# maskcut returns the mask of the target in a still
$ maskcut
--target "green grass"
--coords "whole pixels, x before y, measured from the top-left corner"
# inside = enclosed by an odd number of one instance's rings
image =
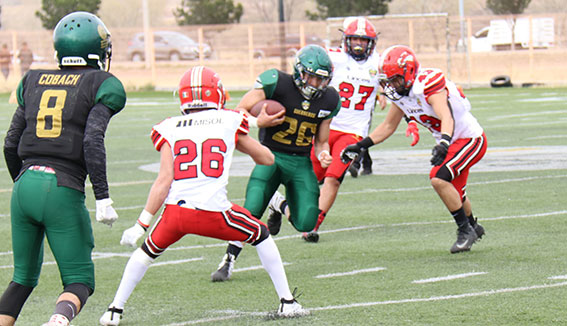
[[[466,92],[472,102],[474,114],[483,126],[488,138],[489,150],[484,160],[470,172],[468,192],[475,212],[488,234],[467,253],[451,255],[448,250],[456,238],[454,222],[429,184],[427,173],[433,138],[421,127],[421,142],[411,149],[402,128],[386,142],[372,148],[376,175],[356,178],[346,177],[334,206],[327,216],[318,245],[304,243],[290,225],[283,225],[281,233],[275,238],[282,256],[291,287],[298,287],[303,294],[298,301],[314,312],[309,317],[287,320],[266,320],[265,313],[276,309],[278,300],[268,275],[261,269],[235,272],[231,282],[210,283],[210,273],[215,270],[225,250],[224,242],[188,235],[155,262],[163,263],[192,258],[201,260],[152,267],[129,299],[121,325],[258,325],[566,325],[565,300],[567,293],[567,212],[565,204],[567,193],[567,89],[523,89],[474,89]],[[126,109],[112,120],[107,135],[108,169],[111,195],[120,216],[112,228],[93,221],[96,242],[95,259],[97,288],[83,311],[73,322],[74,326],[94,325],[112,300],[128,257],[132,249],[118,245],[122,231],[133,224],[143,206],[155,174],[141,170],[139,166],[158,162],[158,154],[152,147],[149,135],[152,125],[171,115],[178,114],[176,99],[169,93],[130,93]],[[49,318],[61,286],[56,265],[44,265],[39,284],[24,307],[17,325],[39,325]],[[12,183],[3,162],[0,171],[0,284],[5,287],[11,279],[12,267],[9,202]],[[247,177],[231,177],[228,189],[231,200],[242,205]],[[0,95],[0,127],[5,135],[15,105],[7,104],[9,95]],[[247,247],[239,257],[236,268],[259,266],[260,262],[253,248]],[[417,157],[415,169],[394,174],[398,157]],[[424,283],[414,281],[469,273],[479,273],[465,278]],[[385,268],[378,271],[322,278],[317,275],[343,273],[374,268]],[[94,209],[92,189],[87,186],[87,208]],[[386,116],[384,111],[376,111],[374,126]],[[233,107],[243,94],[234,92],[229,107]],[[51,253],[46,251],[45,262],[53,262]]]

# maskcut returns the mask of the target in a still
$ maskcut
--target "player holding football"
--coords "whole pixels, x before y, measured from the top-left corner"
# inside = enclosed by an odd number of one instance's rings
[[[323,167],[316,156],[314,151],[311,152],[311,158],[317,179],[322,185],[319,200],[319,209],[321,210],[314,228],[311,232],[304,232],[301,237],[307,242],[317,242],[319,238],[318,229],[335,201],[340,186],[350,162],[343,163],[340,157],[341,151],[347,146],[355,143],[367,135],[377,97],[383,110],[386,104],[384,96],[378,96],[381,89],[378,78],[377,69],[379,61],[379,56],[375,51],[377,36],[375,28],[367,19],[360,17],[350,17],[344,20],[342,48],[332,48],[327,51],[334,67],[333,76],[330,85],[337,89],[342,99],[341,104],[341,109],[331,121],[329,139],[330,152],[333,158],[332,163],[327,167]],[[285,199],[277,192],[274,196],[274,202],[280,202]],[[281,214],[277,204],[275,208],[270,207],[270,214]],[[413,137],[419,137],[416,130]]]
[[[80,312],[95,288],[94,265],[91,256],[94,242],[89,214],[85,206],[85,180],[88,173],[93,188],[96,204],[96,220],[110,225],[118,218],[109,195],[106,171],[106,157],[104,145],[104,135],[111,116],[123,109],[126,99],[125,91],[120,81],[104,69],[109,65],[111,50],[110,34],[102,21],[94,15],[86,12],[74,12],[61,19],[55,28],[53,38],[60,70],[30,70],[21,81],[17,90],[18,107],[14,115],[4,143],[5,160],[11,176],[15,182],[11,204],[12,238],[14,261],[13,279],[0,300],[0,325],[5,326],[14,324],[25,302],[38,282],[43,258],[43,241],[46,236],[57,263],[63,284],[63,293],[58,297],[54,313],[46,325],[66,326]]]
[[[442,71],[438,69],[421,68],[412,49],[406,46],[396,45],[385,50],[381,58],[379,66],[380,79],[386,96],[393,102],[384,121],[373,130],[368,137],[346,148],[342,155],[343,160],[348,161],[357,156],[362,149],[382,142],[393,134],[404,114],[430,130],[437,142],[432,151],[430,178],[433,187],[455,220],[458,226],[457,239],[449,252],[456,253],[470,250],[474,242],[485,234],[484,229],[473,216],[471,203],[465,191],[470,168],[484,156],[487,146],[486,137],[482,128],[470,112],[470,102],[454,83],[446,79]]]
[[[309,314],[296,300],[290,290],[278,249],[265,224],[254,217],[244,208],[228,201],[226,190],[234,149],[247,154],[258,164],[264,166],[273,165],[274,157],[270,150],[248,135],[248,118],[243,112],[224,109],[226,95],[218,74],[209,68],[198,66],[189,70],[182,76],[179,87],[182,115],[166,119],[153,127],[151,135],[154,146],[161,156],[159,173],[151,188],[145,207],[135,225],[124,231],[120,244],[136,247],[136,241],[145,233],[153,217],[164,203],[164,210],[141,247],[135,250],[125,268],[122,279],[113,301],[100,319],[100,325],[119,325],[126,302],[149,267],[166,249],[187,234],[195,234],[218,239],[243,241],[255,246],[263,266],[270,276],[280,298],[280,305],[277,314],[282,317],[292,317]]]
[[[309,155],[313,145],[317,158],[323,167],[327,167],[332,161],[328,141],[331,118],[336,115],[340,108],[340,99],[336,90],[328,86],[332,77],[333,67],[328,55],[322,47],[315,45],[307,45],[297,52],[293,75],[273,69],[267,70],[258,77],[254,88],[245,94],[237,107],[248,111],[261,100],[270,99],[280,102],[286,110],[268,117],[260,113],[257,123],[260,128],[259,140],[275,154],[275,164],[271,166],[256,165],[251,175],[247,186],[244,207],[250,211],[254,217],[260,218],[268,205],[276,207],[281,212],[289,210],[289,220],[296,230],[303,232],[311,231],[315,227],[320,211],[318,207],[319,188]],[[212,281],[224,281],[230,279],[235,260],[242,249],[242,243],[230,242],[218,269],[211,275]],[[281,224],[281,214],[271,214],[267,224],[271,235],[278,234]],[[281,183],[285,186],[287,201],[269,202]]]

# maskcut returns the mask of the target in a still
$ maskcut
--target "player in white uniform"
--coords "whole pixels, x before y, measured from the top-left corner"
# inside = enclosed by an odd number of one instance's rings
[[[457,240],[451,248],[451,253],[469,251],[476,240],[484,235],[484,229],[473,216],[471,204],[465,192],[470,168],[484,156],[487,146],[486,137],[481,126],[470,112],[470,103],[461,90],[453,83],[445,78],[442,70],[420,68],[415,54],[409,47],[397,45],[389,48],[382,54],[379,67],[381,83],[392,105],[384,121],[373,130],[369,136],[355,144],[347,147],[341,156],[346,162],[360,154],[360,150],[382,142],[394,133],[401,119],[405,115],[422,125],[432,132],[437,144],[433,147],[431,162],[433,166],[430,172],[431,184],[455,220],[458,226]]]
[[[233,153],[236,149],[251,156],[256,164],[269,165],[274,164],[274,156],[270,150],[248,135],[249,130],[247,115],[238,111],[224,109],[225,93],[218,75],[209,68],[198,66],[187,71],[181,79],[179,88],[182,116],[169,118],[154,126],[151,135],[154,146],[161,155],[159,173],[149,193],[145,207],[135,225],[124,231],[120,244],[136,247],[137,240],[145,233],[154,215],[164,203],[164,210],[141,247],[135,250],[128,262],[114,300],[100,319],[101,325],[119,325],[125,303],[151,264],[171,245],[187,234],[195,234],[225,240],[243,241],[255,246],[263,266],[270,276],[280,299],[280,304],[277,314],[283,318],[308,314],[295,299],[289,288],[285,272],[278,249],[265,224],[254,217],[244,208],[228,201],[226,188]]]
[[[335,201],[340,185],[349,166],[349,163],[344,163],[339,159],[341,151],[347,146],[356,142],[367,136],[372,114],[378,97],[382,110],[386,104],[385,97],[379,96],[381,88],[378,77],[379,54],[375,52],[377,33],[374,26],[367,19],[360,17],[348,17],[343,24],[343,35],[341,48],[332,48],[327,51],[334,67],[332,79],[330,85],[337,89],[341,97],[341,111],[331,120],[329,140],[330,150],[333,160],[329,167],[323,168],[312,150],[311,157],[315,173],[319,181],[323,183],[320,193],[319,202],[320,213],[315,228],[310,233],[303,233],[302,238],[309,242],[317,242],[319,238],[318,229]]]

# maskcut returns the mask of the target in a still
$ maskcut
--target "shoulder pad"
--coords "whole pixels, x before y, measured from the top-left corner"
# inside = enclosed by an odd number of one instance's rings
[[[444,74],[441,69],[433,68],[425,68],[423,69],[419,69],[417,76],[412,89],[415,94],[424,94],[428,96],[439,91],[444,88],[446,83]]]

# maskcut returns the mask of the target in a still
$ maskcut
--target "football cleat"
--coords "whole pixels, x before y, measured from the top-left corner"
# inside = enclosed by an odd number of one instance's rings
[[[70,322],[66,316],[59,314],[53,314],[48,322],[43,324],[42,326],[69,326]]]
[[[278,234],[280,230],[281,226],[282,218],[282,214],[285,214],[281,210],[282,203],[286,201],[285,197],[280,193],[277,190],[272,197],[269,203],[268,210],[269,208],[269,213],[267,222],[267,226],[271,235],[274,236]]]
[[[307,242],[317,243],[319,239],[319,235],[317,231],[312,231],[310,232],[305,232],[302,234],[302,238]]]
[[[367,175],[371,175],[372,173],[372,169],[370,168],[364,168],[362,172],[361,173],[362,176]]]
[[[481,239],[484,234],[485,236],[485,231],[483,227],[477,221],[477,219],[475,219],[475,221],[473,225],[472,225],[477,235],[478,239]]]
[[[457,253],[466,251],[470,251],[473,244],[478,238],[478,236],[475,230],[471,225],[467,223],[467,226],[461,230],[462,229],[457,229],[457,241],[453,245],[450,250],[451,253]]]
[[[105,326],[115,326],[119,325],[121,318],[122,320],[123,309],[120,309],[113,306],[110,306],[107,310],[101,317],[99,321],[100,325]]]
[[[293,298],[291,300],[287,300],[282,297],[280,301],[280,305],[276,314],[277,317],[285,318],[289,318],[305,316],[309,315],[310,311],[305,309],[297,302],[296,297],[297,288],[295,288],[292,294]],[[297,297],[301,295],[300,293]]]
[[[235,259],[234,255],[226,253],[223,258],[217,270],[211,274],[211,280],[214,282],[221,282],[229,280],[231,278],[232,272],[234,267]]]

